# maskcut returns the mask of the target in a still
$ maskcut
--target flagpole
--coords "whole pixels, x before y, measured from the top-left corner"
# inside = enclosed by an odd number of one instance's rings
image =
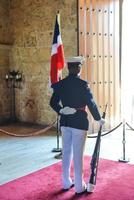
[[[59,116],[58,114],[57,117],[57,122],[56,126],[57,138],[57,148],[53,148],[52,152],[58,152],[56,153],[61,152],[62,152],[62,148],[59,147],[59,146],[60,132],[61,134],[60,129]],[[62,76],[60,76],[59,80],[63,79],[62,78]],[[60,75],[61,75],[61,74],[60,73]],[[57,157],[56,156],[56,158],[57,158]]]
[[[56,52],[54,48],[54,51],[52,51],[51,58],[51,82],[52,84],[57,82],[61,80],[61,72],[65,64],[64,57],[63,47],[60,30],[60,13],[58,9],[56,16],[56,20],[54,34],[53,41],[53,45],[57,44],[59,45],[55,45],[61,50],[59,52],[58,48]],[[57,117],[57,127],[56,125],[57,132],[56,130],[57,134],[57,148],[53,148],[52,152],[61,152],[62,150],[59,146],[60,133],[60,129],[59,120],[60,116],[58,114]],[[57,55],[55,54],[57,54],[60,53],[60,60],[58,56],[59,61],[58,59],[58,65],[55,61],[55,58],[53,61],[52,57]],[[56,65],[57,72],[54,70],[52,70],[56,68],[55,67]],[[60,73],[60,78],[59,76]],[[52,47],[53,49],[53,46]],[[55,49],[55,46],[54,47]]]

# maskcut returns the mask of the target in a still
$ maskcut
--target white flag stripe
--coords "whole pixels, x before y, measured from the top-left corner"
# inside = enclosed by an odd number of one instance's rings
[[[52,45],[52,47],[51,56],[57,53],[57,50],[60,45],[62,45],[62,41],[61,36],[61,35],[58,36],[58,40],[57,43]]]

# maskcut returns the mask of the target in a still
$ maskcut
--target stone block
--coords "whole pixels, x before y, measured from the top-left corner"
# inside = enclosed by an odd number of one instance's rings
[[[50,108],[49,103],[51,92],[49,92],[48,82],[50,70],[50,65],[51,51],[53,36],[55,21],[56,14],[59,9],[61,17],[61,32],[64,49],[66,58],[77,54],[77,1],[73,0],[54,0],[56,1],[48,0],[12,0],[10,6],[9,15],[10,13],[10,25],[7,18],[6,26],[4,26],[4,18],[0,18],[3,20],[0,23],[5,28],[0,28],[2,34],[0,34],[0,40],[13,42],[13,46],[9,53],[10,69],[16,69],[20,70],[23,74],[23,80],[22,89],[16,91],[16,110],[17,116],[20,120],[44,124],[48,124],[55,120],[56,120],[56,113]],[[6,89],[2,82],[0,83],[2,90],[0,88],[0,94],[4,94],[4,101],[8,104],[7,108],[9,109],[4,108],[4,112],[7,113],[10,108],[10,99],[6,99]],[[3,51],[2,56],[0,52],[1,63],[7,70],[6,65],[8,65],[8,57]],[[66,67],[63,71],[63,78],[67,73]],[[4,75],[4,70],[2,69],[1,73]],[[6,11],[2,10],[4,16]],[[10,33],[13,34],[9,34],[9,28],[10,26]],[[5,2],[2,0],[3,4]]]
[[[37,45],[37,35],[35,31],[32,30],[28,32],[24,32],[23,37],[24,43],[24,47],[36,47]]]

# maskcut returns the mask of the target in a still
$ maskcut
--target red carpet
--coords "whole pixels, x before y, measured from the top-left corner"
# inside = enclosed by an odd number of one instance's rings
[[[122,163],[101,159],[99,164],[99,168],[96,188],[94,194],[84,194],[80,196],[76,196],[74,192],[74,188],[72,188],[67,192],[62,191],[61,178],[61,162],[58,163],[40,170],[36,172],[31,174],[15,180],[1,186],[0,187],[0,200],[74,200],[78,199],[85,200],[134,200],[134,165]],[[85,163],[84,168],[85,176],[85,180],[88,181],[89,175],[89,158],[85,156]]]

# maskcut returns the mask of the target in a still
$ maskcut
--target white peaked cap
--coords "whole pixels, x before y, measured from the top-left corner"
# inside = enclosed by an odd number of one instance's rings
[[[75,56],[77,57],[72,57],[67,59],[67,63],[78,63],[82,64],[85,59],[83,56]]]

